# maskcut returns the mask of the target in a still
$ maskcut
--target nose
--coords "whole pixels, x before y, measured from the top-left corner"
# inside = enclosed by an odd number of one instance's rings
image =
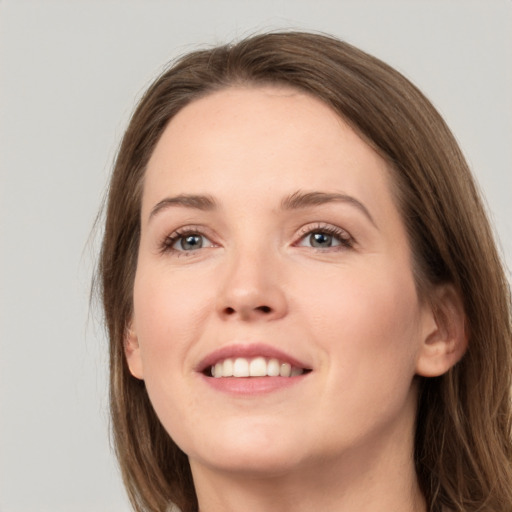
[[[217,300],[217,308],[219,313],[224,320],[235,319],[246,321],[267,321],[276,320],[286,315],[288,309],[288,305],[284,290],[283,274],[280,270],[276,255],[260,255],[255,251],[242,254],[238,253],[233,255],[232,261],[226,263],[226,272],[222,275],[220,288]]]

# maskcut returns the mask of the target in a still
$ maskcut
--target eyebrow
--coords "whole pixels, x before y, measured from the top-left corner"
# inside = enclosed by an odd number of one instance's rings
[[[305,192],[299,190],[288,196],[281,201],[280,210],[291,210],[304,209],[316,206],[332,203],[343,203],[351,205],[355,207],[366,216],[371,223],[376,227],[376,223],[365,205],[352,196],[341,193],[330,193],[317,191]],[[149,220],[162,211],[175,206],[201,210],[202,211],[212,211],[218,208],[217,203],[213,197],[209,195],[198,195],[182,194],[177,196],[165,198],[156,204],[152,209],[149,216]]]
[[[338,202],[348,204],[353,206],[363,213],[374,226],[377,227],[375,221],[369,211],[364,204],[352,196],[341,193],[329,193],[316,191],[310,192],[297,191],[284,199],[281,203],[281,209],[286,210],[303,209],[315,206]]]
[[[213,197],[206,195],[195,195],[184,194],[166,198],[156,204],[152,209],[149,216],[149,220],[160,212],[174,206],[178,206],[206,211],[211,211],[217,209],[217,204]]]

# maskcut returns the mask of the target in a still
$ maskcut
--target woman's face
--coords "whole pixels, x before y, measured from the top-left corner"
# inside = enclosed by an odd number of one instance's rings
[[[165,429],[189,457],[193,469],[284,472],[312,464],[356,456],[391,452],[412,436],[415,410],[415,389],[413,382],[421,347],[434,322],[430,309],[419,301],[411,269],[411,254],[404,226],[394,201],[387,164],[328,107],[316,99],[292,89],[270,87],[229,88],[193,102],[172,119],[158,143],[148,165],[142,200],[140,246],[134,288],[134,311],[126,351],[131,372],[145,382],[152,403]]]

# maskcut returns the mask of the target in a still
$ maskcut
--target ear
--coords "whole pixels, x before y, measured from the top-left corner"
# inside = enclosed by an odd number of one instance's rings
[[[429,313],[430,317],[425,330],[417,361],[416,372],[419,376],[430,377],[436,377],[445,373],[461,359],[467,349],[468,341],[468,335],[465,329],[465,315],[463,305],[459,295],[451,284],[438,286],[431,297],[431,304]]]
[[[127,363],[131,374],[135,377],[142,380],[143,378],[143,369],[140,346],[136,332],[132,322],[126,328],[124,339],[124,347]]]

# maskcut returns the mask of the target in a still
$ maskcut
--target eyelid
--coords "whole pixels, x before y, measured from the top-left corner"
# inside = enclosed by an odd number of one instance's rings
[[[183,226],[176,229],[169,234],[165,235],[159,244],[159,252],[163,254],[167,252],[171,252],[180,254],[189,253],[193,253],[202,249],[206,249],[214,247],[218,247],[218,244],[212,240],[214,238],[213,234],[210,234],[210,230],[203,226],[195,225],[190,225],[188,226]],[[177,241],[191,235],[197,235],[202,237],[209,241],[210,245],[193,250],[187,251],[173,248]]]
[[[334,246],[329,249],[334,249],[338,247],[344,248],[353,247],[355,243],[354,237],[346,230],[338,226],[332,224],[321,222],[316,222],[311,224],[308,224],[300,228],[296,236],[296,242],[292,245],[300,246],[300,242],[304,240],[306,236],[316,232],[323,232],[336,237],[341,241],[340,246]]]

